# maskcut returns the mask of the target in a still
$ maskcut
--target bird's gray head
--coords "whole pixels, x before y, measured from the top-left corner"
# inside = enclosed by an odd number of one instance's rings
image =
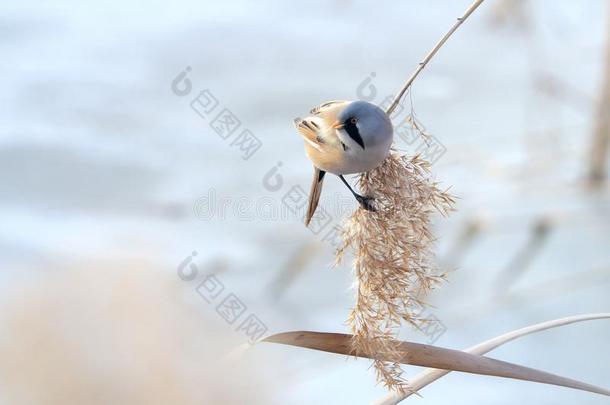
[[[338,116],[339,123],[350,138],[364,149],[385,145],[389,146],[392,140],[393,130],[392,124],[388,116],[381,108],[371,103],[364,101],[354,101],[344,108]]]

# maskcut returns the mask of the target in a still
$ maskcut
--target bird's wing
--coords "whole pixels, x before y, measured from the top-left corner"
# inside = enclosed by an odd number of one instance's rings
[[[336,120],[339,113],[349,101],[332,101],[315,108],[312,111],[312,115],[303,119],[299,118],[294,120],[295,125],[299,133],[303,138],[305,142],[305,149],[308,156],[314,165],[320,169],[334,173],[341,171],[343,161],[342,155],[346,149],[346,145],[342,142],[337,133],[337,130],[331,126]],[[315,211],[315,204],[310,203],[310,209],[313,207],[311,214]],[[312,186],[312,194],[314,189]]]

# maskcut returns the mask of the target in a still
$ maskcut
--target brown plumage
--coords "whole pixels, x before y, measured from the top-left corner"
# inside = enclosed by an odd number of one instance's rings
[[[310,112],[312,115],[303,119],[297,118],[295,122],[298,131],[305,141],[305,151],[310,160],[314,163],[316,167],[322,170],[334,173],[341,172],[342,166],[341,154],[344,150],[344,146],[334,130],[330,125],[336,121],[339,113],[349,101],[331,101],[314,108]]]
[[[295,124],[298,131],[305,141],[305,147],[306,153],[312,162],[316,162],[319,167],[314,166],[314,171],[305,221],[305,225],[308,226],[317,208],[322,191],[323,181],[326,170],[333,171],[339,170],[339,165],[341,161],[340,154],[343,148],[340,140],[336,135],[335,131],[328,127],[327,123],[331,123],[336,121],[339,112],[349,101],[330,101],[314,108],[310,112],[311,116],[304,119],[299,118],[295,120]]]

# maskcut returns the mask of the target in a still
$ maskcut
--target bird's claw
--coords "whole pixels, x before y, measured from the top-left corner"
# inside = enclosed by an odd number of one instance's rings
[[[374,199],[375,198],[362,196],[357,196],[356,198],[361,207],[367,211],[376,212],[376,210],[372,203],[373,203]]]

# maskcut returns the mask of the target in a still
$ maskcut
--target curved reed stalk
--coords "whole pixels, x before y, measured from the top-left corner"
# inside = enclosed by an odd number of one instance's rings
[[[589,314],[572,316],[540,323],[516,330],[507,333],[488,340],[464,350],[464,352],[473,354],[482,355],[502,345],[511,341],[531,334],[558,327],[574,323],[592,320],[606,319],[610,319],[610,313],[601,313],[597,314]],[[409,386],[412,391],[401,393],[394,392],[389,394],[384,398],[374,403],[374,405],[395,405],[417,392],[426,386],[448,374],[451,371],[438,369],[428,369],[409,380]]]

